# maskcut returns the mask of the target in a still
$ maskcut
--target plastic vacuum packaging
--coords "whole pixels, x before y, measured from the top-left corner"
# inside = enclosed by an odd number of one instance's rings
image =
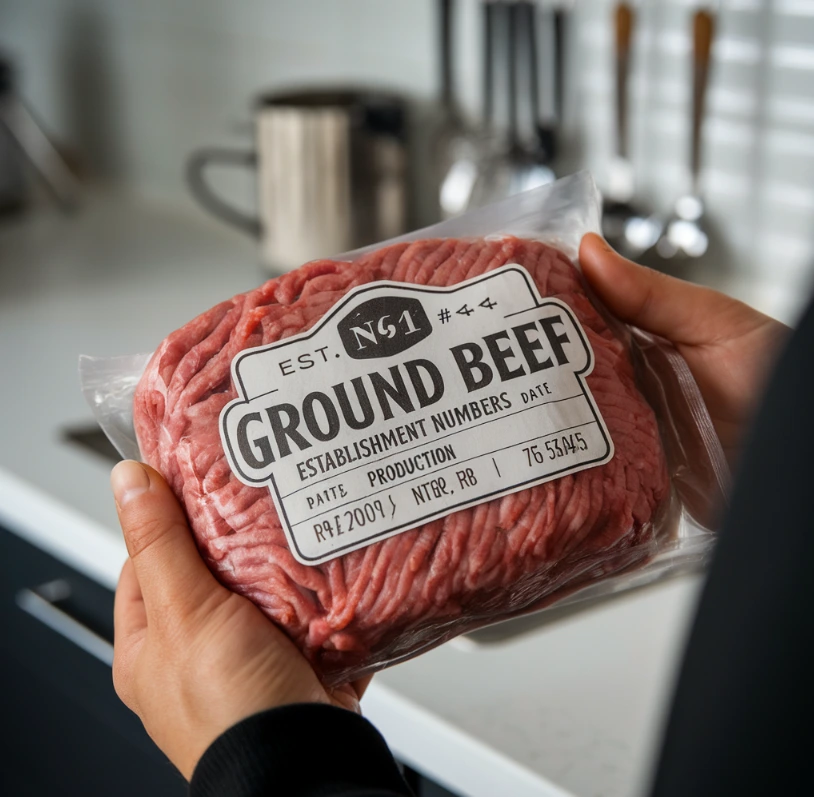
[[[582,173],[455,219],[351,254],[313,262],[213,307],[168,336],[152,355],[80,360],[83,390],[107,434],[124,456],[139,458],[161,471],[183,505],[202,556],[222,584],[253,601],[294,640],[327,684],[337,684],[403,660],[466,631],[522,614],[601,598],[702,563],[714,540],[713,517],[724,500],[728,471],[709,417],[686,363],[667,341],[620,323],[592,296],[580,273],[576,255],[582,234],[599,229],[600,199],[590,175]]]

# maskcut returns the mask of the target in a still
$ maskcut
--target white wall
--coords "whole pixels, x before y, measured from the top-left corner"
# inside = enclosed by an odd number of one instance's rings
[[[341,83],[351,81],[397,87],[426,96],[433,88],[433,63],[430,57],[433,7],[430,2],[355,0],[55,0],[0,0],[0,45],[20,60],[24,94],[55,134],[81,147],[104,172],[150,192],[183,196],[182,166],[190,150],[202,144],[251,143],[250,106],[255,95],[272,87],[313,82]]]
[[[260,90],[308,82],[362,82],[394,87],[421,101],[431,99],[437,89],[435,50],[435,3],[429,0],[0,0],[0,45],[20,62],[24,94],[56,134],[89,153],[97,169],[142,191],[186,200],[182,165],[190,150],[202,144],[251,143],[250,101]],[[705,188],[727,267],[763,275],[782,284],[802,285],[811,277],[814,258],[814,0],[729,0],[721,4],[705,140]],[[633,153],[641,194],[655,206],[666,209],[685,184],[689,126],[691,0],[644,0],[639,4],[633,80]],[[584,0],[573,5],[566,149],[572,163],[590,166],[601,185],[612,146],[612,48],[610,0]],[[464,106],[474,115],[479,107],[479,23],[477,0],[459,0],[457,70]],[[250,188],[236,177],[231,179],[232,192],[249,196]]]

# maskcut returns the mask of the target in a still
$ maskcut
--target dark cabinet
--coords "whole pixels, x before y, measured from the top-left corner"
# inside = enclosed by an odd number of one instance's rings
[[[0,710],[3,744],[0,748],[0,793],[14,797],[68,795],[134,797],[180,797],[186,793],[185,782],[145,733],[139,720],[120,702],[113,689],[109,660],[112,635],[113,593],[4,529],[0,529]]]

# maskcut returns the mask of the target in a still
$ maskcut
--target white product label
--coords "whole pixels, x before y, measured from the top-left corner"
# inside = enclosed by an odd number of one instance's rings
[[[243,351],[232,362],[233,381],[240,396],[221,413],[221,439],[232,470],[248,486],[268,485],[293,554],[301,563],[315,565],[460,509],[610,461],[614,444],[584,379],[593,369],[593,352],[571,308],[557,299],[542,299],[529,275],[521,266],[509,265],[446,289],[389,282],[376,282],[350,291],[310,331],[269,345]]]

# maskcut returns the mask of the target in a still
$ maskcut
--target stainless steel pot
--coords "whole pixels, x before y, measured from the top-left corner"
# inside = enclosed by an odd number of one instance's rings
[[[372,92],[329,89],[276,94],[261,97],[255,107],[256,152],[245,152],[212,147],[193,153],[187,165],[187,179],[192,193],[208,211],[260,239],[264,266],[272,273],[288,270],[315,258],[329,256],[404,233],[407,229],[407,177],[406,116],[404,102],[397,96]],[[212,191],[203,174],[206,166],[213,163],[249,165],[257,169],[258,217],[250,217],[227,204]]]

